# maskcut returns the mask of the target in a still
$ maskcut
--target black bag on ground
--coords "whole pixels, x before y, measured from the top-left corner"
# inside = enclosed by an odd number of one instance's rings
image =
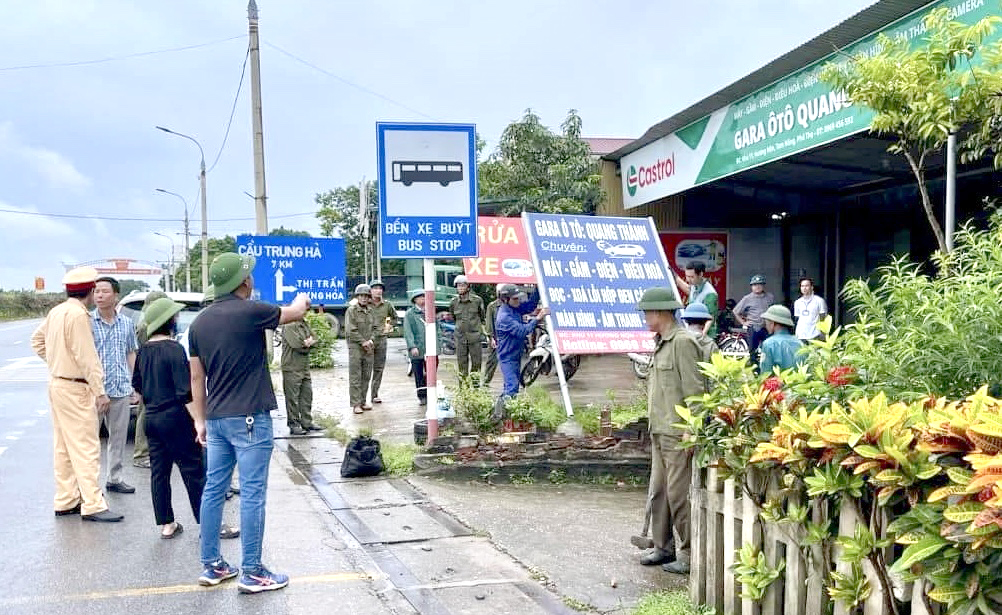
[[[341,467],[341,476],[345,478],[375,476],[383,472],[385,467],[381,453],[380,442],[367,436],[359,436],[352,439],[347,446]]]

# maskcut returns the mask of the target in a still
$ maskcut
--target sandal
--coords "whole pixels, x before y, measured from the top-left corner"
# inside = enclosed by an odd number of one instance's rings
[[[224,524],[220,532],[220,539],[234,539],[240,537],[240,530],[231,526]]]
[[[179,523],[174,523],[175,527],[173,532],[169,534],[163,534],[162,532],[160,538],[166,540],[173,539],[177,536],[183,532],[183,526]]]
[[[373,409],[373,406],[370,404],[366,404],[362,406],[362,410],[365,411],[369,411]]]
[[[353,413],[357,415],[363,414],[364,410],[362,406],[356,406],[354,407],[353,408]]]
[[[377,397],[373,397],[372,402],[377,404],[381,404],[382,402],[381,398]]]

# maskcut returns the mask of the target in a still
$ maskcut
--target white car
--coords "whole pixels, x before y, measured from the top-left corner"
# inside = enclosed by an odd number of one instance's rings
[[[599,246],[609,257],[618,258],[643,258],[646,254],[646,249],[639,245],[633,244],[620,244],[614,245]]]
[[[167,292],[167,296],[174,301],[184,304],[185,308],[177,315],[177,339],[187,353],[188,349],[187,342],[188,338],[187,333],[188,328],[198,314],[203,308],[204,295],[200,293],[186,292]],[[144,301],[151,291],[134,291],[119,301],[119,312],[129,317],[138,325]]]
[[[505,259],[502,263],[502,270],[504,274],[514,278],[529,278],[534,275],[531,261],[523,259]]]

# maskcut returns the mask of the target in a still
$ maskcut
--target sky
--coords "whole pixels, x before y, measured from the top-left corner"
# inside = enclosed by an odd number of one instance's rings
[[[530,108],[554,129],[573,108],[582,116],[585,136],[637,137],[650,127],[744,76],[870,5],[869,0],[716,0],[712,3],[579,0],[432,1],[394,0],[259,0],[265,159],[270,225],[319,233],[314,194],[376,175],[375,128],[376,121],[473,122],[491,149],[505,126]],[[0,289],[30,288],[40,275],[49,290],[58,290],[66,265],[118,257],[164,262],[172,246],[182,246],[184,206],[180,200],[154,191],[158,188],[180,193],[188,202],[192,233],[199,233],[198,150],[190,141],[155,130],[157,124],[196,137],[206,153],[209,236],[254,232],[253,171],[249,70],[236,97],[247,46],[246,0],[143,0],[0,0]]]

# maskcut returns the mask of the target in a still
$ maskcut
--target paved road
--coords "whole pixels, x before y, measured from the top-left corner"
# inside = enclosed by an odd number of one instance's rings
[[[70,614],[205,613],[298,613],[327,612],[389,613],[398,611],[377,595],[376,582],[368,580],[338,525],[310,485],[297,477],[287,458],[277,451],[272,470],[264,562],[294,578],[287,590],[256,596],[239,596],[233,583],[211,591],[194,584],[198,574],[198,528],[185,502],[179,478],[175,472],[174,497],[176,515],[187,531],[175,541],[160,541],[152,514],[148,471],[128,466],[125,479],[138,488],[135,495],[110,494],[110,505],[126,515],[121,524],[84,523],[77,517],[55,518],[52,514],[51,424],[46,394],[47,378],[44,364],[32,354],[28,340],[38,321],[0,323],[0,562],[4,563],[4,591],[0,597],[0,612],[6,615],[50,613]],[[239,564],[239,541],[224,541],[224,553],[232,563]],[[234,522],[238,517],[234,503],[227,507],[227,517]]]

